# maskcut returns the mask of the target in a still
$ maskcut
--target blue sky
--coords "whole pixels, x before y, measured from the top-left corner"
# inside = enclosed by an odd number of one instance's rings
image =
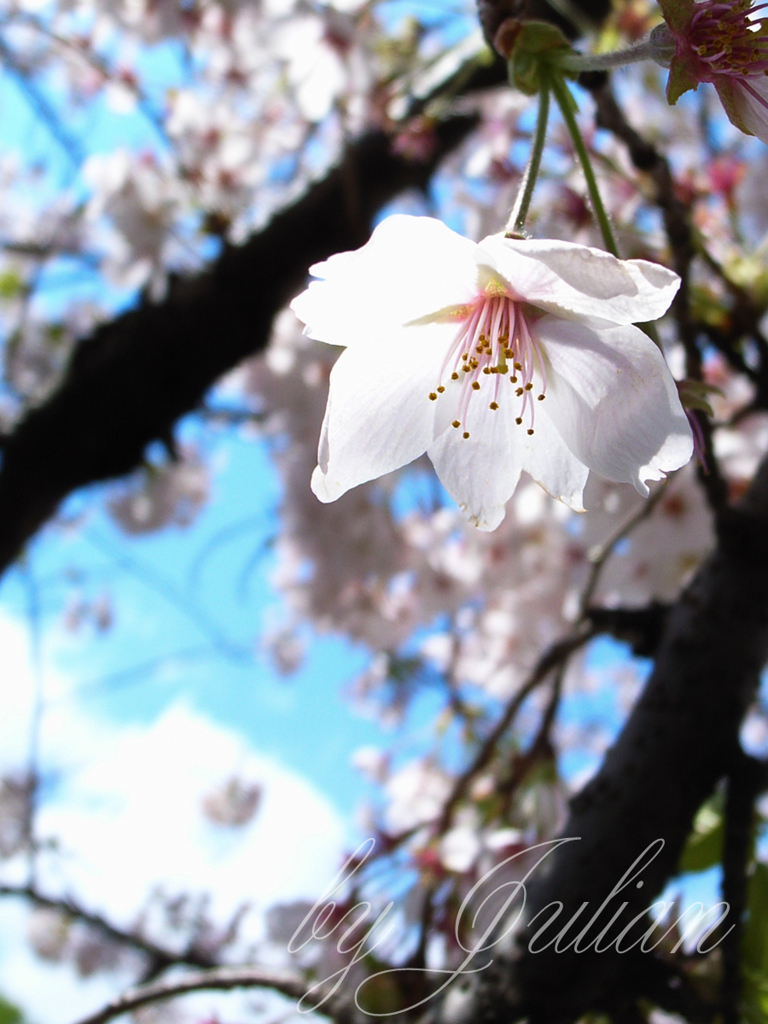
[[[277,481],[264,445],[227,430],[215,440],[213,497],[192,528],[173,528],[142,538],[127,538],[103,511],[92,512],[81,532],[70,533],[51,526],[33,543],[25,568],[12,571],[0,585],[0,603],[23,618],[29,605],[29,578],[35,581],[43,609],[43,646],[49,629],[57,634],[55,662],[77,681],[77,699],[100,715],[124,722],[150,722],[182,695],[211,719],[242,731],[259,748],[311,776],[346,813],[351,813],[365,786],[350,769],[349,755],[359,745],[382,742],[380,727],[353,709],[342,693],[367,662],[366,653],[332,637],[316,638],[310,647],[305,663],[293,677],[281,677],[259,646],[261,628],[280,612],[280,599],[268,582],[273,563],[269,550],[279,496]],[[87,626],[69,640],[61,634],[61,602],[75,573],[82,575],[81,593],[94,596],[106,589],[114,595],[115,625],[101,636]],[[83,496],[76,496],[64,513],[83,505]],[[255,561],[245,583],[243,566]]]

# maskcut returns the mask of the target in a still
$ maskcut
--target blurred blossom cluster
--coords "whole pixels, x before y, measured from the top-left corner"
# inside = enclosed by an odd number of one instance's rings
[[[109,513],[127,534],[151,533],[169,525],[185,527],[190,525],[209,498],[210,483],[208,466],[193,448],[186,446],[161,464],[149,463],[125,484],[117,487],[108,504]]]
[[[3,45],[13,55],[14,67],[31,82],[47,74],[55,82],[58,107],[49,109],[50,128],[69,160],[78,165],[79,179],[49,202],[16,201],[0,213],[3,242],[14,250],[13,265],[22,285],[39,262],[71,257],[95,262],[108,279],[125,288],[149,286],[154,295],[161,295],[166,271],[198,266],[212,238],[240,239],[336,159],[343,140],[367,128],[392,124],[390,107],[409,92],[404,73],[417,74],[421,57],[411,22],[403,21],[396,33],[384,32],[373,5],[351,0],[323,6],[280,0],[234,2],[203,0],[182,4],[136,0],[62,2],[56,5],[4,0],[1,6]],[[134,124],[145,140],[140,147],[91,152],[69,133],[68,121],[84,112],[94,117],[111,116],[118,135],[122,124]],[[0,174],[5,189],[23,189],[30,170],[6,155]]]
[[[101,280],[125,297],[139,289],[147,298],[162,299],[170,275],[199,270],[224,241],[239,242],[337,160],[344,141],[365,130],[395,127],[395,108],[408,100],[420,72],[434,65],[436,43],[422,38],[409,18],[383,24],[374,5],[348,0],[326,5],[280,0],[198,0],[183,4],[137,0],[61,2],[53,6],[31,0],[4,0],[0,5],[0,41],[6,62],[29,92],[32,114],[43,112],[42,131],[48,133],[52,157],[27,163],[20,152],[3,154],[0,174],[0,326],[9,341],[4,356],[8,395],[0,395],[0,426],[10,427],[28,406],[44,399],[61,379],[74,343],[111,312]],[[429,119],[402,123],[402,144],[416,162],[431,154]],[[73,281],[90,296],[62,306],[62,292]],[[77,136],[74,126],[86,122],[96,127]],[[139,145],[109,144],[126,135]]]

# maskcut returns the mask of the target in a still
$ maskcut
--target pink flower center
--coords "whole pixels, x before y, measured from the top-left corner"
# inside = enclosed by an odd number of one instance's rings
[[[720,75],[744,77],[760,76],[768,73],[768,37],[761,21],[752,19],[755,12],[768,5],[764,3],[752,8],[749,0],[737,0],[731,3],[724,3],[705,0],[694,5],[695,9],[686,38],[679,40],[698,66],[698,72],[702,80],[709,81]]]
[[[535,396],[538,401],[544,401],[546,389],[546,374],[541,350],[523,306],[508,295],[484,294],[471,305],[460,310],[462,323],[450,346],[442,365],[436,390],[428,395],[434,401],[447,390],[442,381],[449,376],[450,382],[457,382],[460,389],[457,412],[451,426],[458,429],[465,423],[470,401],[473,397],[490,397],[489,410],[497,411],[501,401],[512,400],[520,404],[515,421],[519,426],[528,421],[527,434],[534,434],[534,374],[537,370],[541,380],[541,391]],[[471,434],[465,429],[462,436],[467,440]]]

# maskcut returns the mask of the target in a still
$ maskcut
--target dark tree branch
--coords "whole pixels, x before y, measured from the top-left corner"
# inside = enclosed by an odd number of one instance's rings
[[[604,608],[598,607],[586,609],[586,616],[596,630],[601,633],[606,633],[630,645],[633,653],[639,657],[653,657],[661,640],[668,616],[670,606],[653,600],[648,606],[637,608]]]
[[[456,116],[436,125],[437,147],[429,161],[415,162],[393,153],[390,136],[383,132],[370,133],[349,146],[339,165],[241,247],[229,246],[209,270],[197,277],[172,281],[165,301],[145,304],[107,323],[77,345],[67,375],[56,393],[34,410],[4,439],[0,475],[0,572],[6,569],[66,496],[79,487],[126,474],[139,465],[148,443],[170,437],[177,419],[196,408],[215,381],[245,358],[266,347],[273,318],[304,285],[309,265],[339,251],[356,248],[367,240],[374,213],[406,187],[425,188],[441,159],[466,137],[477,122],[472,116]]]

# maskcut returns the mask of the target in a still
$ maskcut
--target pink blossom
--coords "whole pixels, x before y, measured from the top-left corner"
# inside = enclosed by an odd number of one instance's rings
[[[673,105],[684,92],[697,88],[700,82],[713,83],[728,117],[739,129],[768,143],[768,22],[754,15],[767,4],[752,5],[751,0],[738,0],[726,3],[715,0],[659,0],[667,23],[655,30],[651,38],[657,49],[656,59],[670,69],[666,96]]]

